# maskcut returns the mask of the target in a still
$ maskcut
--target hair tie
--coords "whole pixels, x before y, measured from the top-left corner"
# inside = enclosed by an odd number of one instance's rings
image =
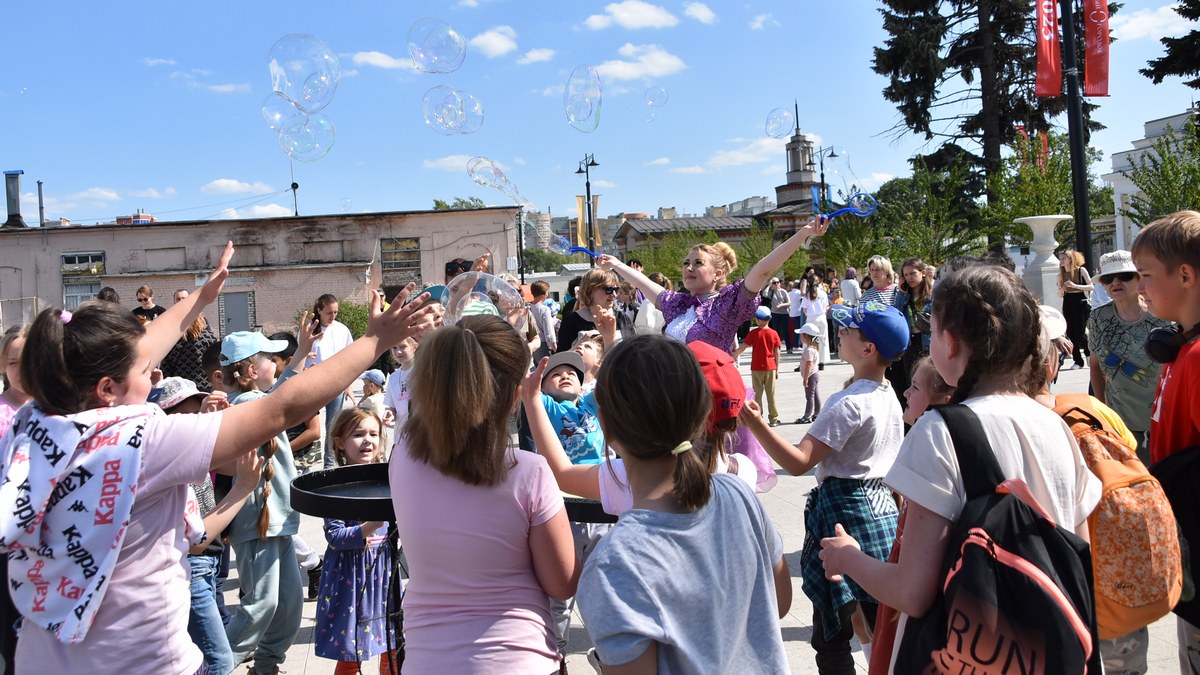
[[[467,328],[463,328],[464,331],[474,336],[475,335],[472,329]]]
[[[679,455],[686,452],[692,448],[692,443],[685,440],[674,447],[671,451],[671,455]]]
[[[73,317],[72,311],[65,310],[60,310],[60,315],[59,317],[62,324],[69,324]]]

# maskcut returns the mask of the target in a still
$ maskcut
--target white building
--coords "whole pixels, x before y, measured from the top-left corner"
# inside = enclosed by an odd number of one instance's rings
[[[1177,132],[1182,130],[1189,116],[1200,114],[1200,104],[1192,110],[1185,111],[1171,116],[1149,121],[1144,124],[1144,138],[1132,141],[1133,148],[1112,154],[1112,172],[1101,177],[1114,186],[1113,198],[1116,216],[1115,231],[1115,249],[1128,250],[1140,227],[1122,214],[1123,209],[1128,209],[1131,198],[1139,192],[1126,174],[1132,171],[1135,165],[1135,161],[1147,152],[1153,152],[1153,144],[1165,134],[1168,127]]]

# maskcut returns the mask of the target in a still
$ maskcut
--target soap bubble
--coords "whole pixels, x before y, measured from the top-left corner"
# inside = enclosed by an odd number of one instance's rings
[[[340,202],[340,206],[341,212],[346,213],[350,213],[352,206],[352,200],[349,198],[343,198]]]
[[[499,277],[480,272],[466,272],[456,277],[446,284],[446,296],[443,304],[447,310],[442,320],[445,324],[454,325],[467,316],[480,315],[490,315],[499,316],[519,331],[525,331],[527,324],[527,313],[524,299],[519,291]]]
[[[459,91],[444,85],[439,85],[428,90],[423,99],[423,113],[426,124],[444,135],[464,134],[475,133],[482,125],[484,116],[482,104],[471,94]]]
[[[416,68],[422,72],[433,73],[447,73],[454,72],[462,65],[466,51],[466,41],[454,28],[437,19],[428,17],[417,20],[410,28],[407,37],[409,53]]]
[[[467,171],[472,180],[481,185],[495,188],[507,192],[512,185],[508,178],[501,169],[496,166],[491,160],[483,157],[472,157],[467,164]]]
[[[794,129],[796,121],[793,113],[789,110],[785,108],[776,108],[769,113],[766,119],[765,128],[766,135],[773,138],[784,138],[790,136]]]
[[[302,108],[279,92],[273,92],[264,99],[261,110],[264,119],[272,130],[285,130],[291,132],[299,131],[308,122],[308,115]]]
[[[330,119],[321,113],[314,113],[308,116],[307,122],[301,129],[290,132],[284,129],[280,130],[278,138],[279,147],[289,156],[300,161],[311,163],[323,158],[331,149],[335,139],[335,129]]]
[[[645,91],[645,101],[647,105],[652,108],[665,106],[668,100],[668,93],[666,89],[662,87],[651,87]]]
[[[564,93],[564,106],[568,123],[577,130],[587,133],[595,131],[598,126],[602,100],[602,85],[598,74],[595,69],[587,65],[582,65],[575,68],[568,81]]]
[[[268,55],[268,64],[272,81],[272,88],[308,112],[316,112],[327,106],[331,100],[340,80],[340,62],[336,54],[319,38],[306,34],[288,34],[279,39],[271,48]]]

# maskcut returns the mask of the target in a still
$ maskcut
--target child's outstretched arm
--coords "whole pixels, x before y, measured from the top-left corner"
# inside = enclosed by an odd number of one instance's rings
[[[316,340],[322,334],[316,317],[308,310],[304,310],[296,330],[297,348],[286,367],[287,368],[298,373],[302,371]]]
[[[623,279],[634,285],[657,308],[659,295],[666,289],[652,281],[645,275],[622,262],[613,256],[601,255],[597,260],[597,266],[614,271]]]
[[[581,497],[596,500],[600,499],[599,475],[600,465],[572,465],[550,421],[542,400],[540,384],[549,358],[543,358],[538,365],[523,381],[521,392],[523,402],[535,445],[539,452],[546,460],[560,488],[564,492]]]
[[[228,266],[234,252],[233,244],[230,240],[226,245],[216,267],[198,291],[179,301],[146,326],[146,331],[152,363],[156,365],[166,356],[200,314],[203,309],[217,299],[229,274]]]
[[[266,460],[258,452],[256,447],[237,459],[236,464],[235,482],[229,493],[203,519],[206,533],[202,542],[189,548],[189,554],[196,555],[203,553],[213,540],[220,537],[222,532],[229,525],[258,485],[262,475],[261,471]]]
[[[744,289],[751,293],[757,293],[763,289],[775,271],[781,268],[787,261],[799,248],[807,246],[811,238],[822,235],[827,231],[831,221],[822,216],[818,215],[756,263],[747,273],[745,277]]]
[[[836,536],[822,539],[820,557],[823,561],[826,577],[837,582],[848,575],[869,594],[880,602],[914,617],[922,617],[936,599],[938,583],[943,564],[940,555],[930,558],[929,551],[944,552],[952,522],[910,500],[908,500],[903,539],[898,562],[890,563],[876,559],[862,552],[857,541],[847,534],[839,523],[835,528]]]
[[[747,426],[771,458],[792,475],[797,476],[805,474],[828,456],[832,450],[830,446],[820,441],[810,434],[806,434],[798,445],[793,446],[772,429],[763,418],[756,402],[749,400],[744,403],[738,419]]]
[[[434,328],[435,310],[421,306],[424,296],[406,305],[404,301],[416,286],[410,283],[386,312],[381,311],[382,299],[377,293],[372,296],[369,323],[365,335],[329,359],[291,378],[271,394],[247,403],[229,408],[219,413],[222,417],[211,461],[211,466],[220,466],[243,452],[245,448],[259,446],[284,429],[308,420],[324,405],[357,379],[383,352],[406,337],[419,335]]]

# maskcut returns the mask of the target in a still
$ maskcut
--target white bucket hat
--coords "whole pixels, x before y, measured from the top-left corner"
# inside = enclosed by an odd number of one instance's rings
[[[1098,276],[1102,277],[1123,272],[1130,272],[1137,273],[1137,269],[1132,260],[1131,252],[1124,250],[1117,250],[1112,252],[1102,255],[1100,259],[1100,271]]]

